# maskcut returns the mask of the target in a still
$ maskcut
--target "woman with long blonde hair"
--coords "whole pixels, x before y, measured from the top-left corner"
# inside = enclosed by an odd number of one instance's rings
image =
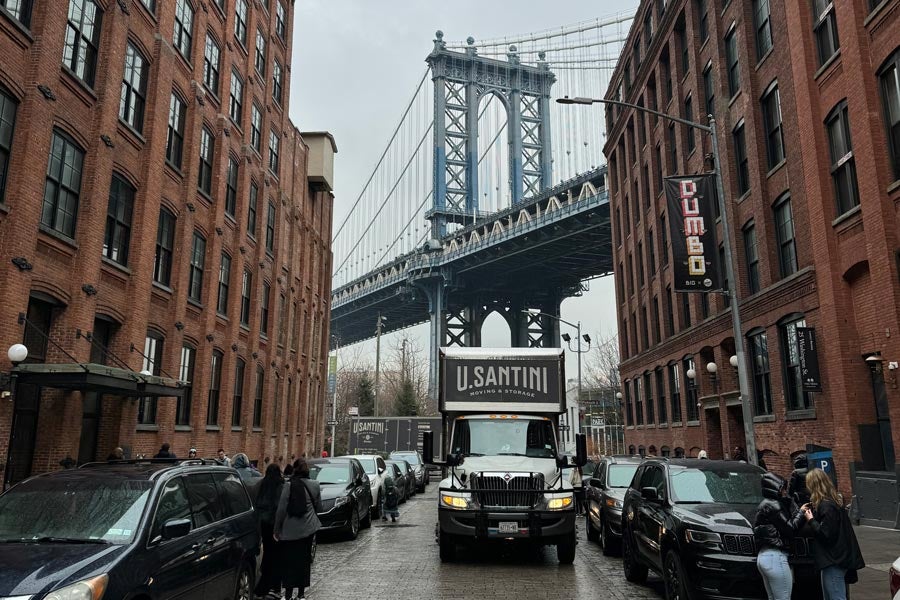
[[[810,503],[801,507],[814,533],[813,556],[816,567],[820,572],[824,600],[846,600],[849,596],[847,584],[857,582],[856,572],[865,565],[857,540],[841,497],[829,476],[822,469],[811,469],[806,476],[806,485],[810,493]]]

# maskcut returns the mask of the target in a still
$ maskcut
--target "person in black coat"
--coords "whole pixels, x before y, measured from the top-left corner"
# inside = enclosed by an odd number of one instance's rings
[[[762,576],[769,600],[790,600],[793,586],[793,575],[788,561],[792,545],[792,539],[804,522],[803,513],[786,494],[787,486],[784,479],[772,473],[765,473],[761,477],[763,500],[758,507],[753,530],[755,540],[758,550],[757,567]]]
[[[255,495],[254,506],[259,517],[263,547],[263,556],[260,577],[255,590],[256,596],[263,596],[270,592],[280,593],[281,581],[279,574],[279,565],[278,546],[273,536],[276,514],[284,483],[281,471],[278,465],[273,463],[267,467],[264,477],[253,480],[251,492]]]
[[[797,504],[801,506],[810,502],[810,495],[805,482],[808,469],[808,460],[806,454],[799,454],[794,459],[793,463],[794,469],[790,476],[789,489],[788,487],[789,494]]]
[[[153,458],[160,459],[175,459],[176,455],[170,451],[170,445],[167,443],[163,443],[158,453]]]

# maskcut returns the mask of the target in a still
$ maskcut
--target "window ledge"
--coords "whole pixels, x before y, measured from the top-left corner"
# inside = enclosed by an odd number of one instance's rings
[[[170,160],[165,158],[165,164],[167,168],[167,171],[176,176],[180,179],[184,179],[184,174],[182,170]]]
[[[158,432],[160,427],[156,424],[137,424],[135,431],[140,432]]]
[[[687,424],[688,427],[697,427],[701,424],[699,420],[694,420],[692,421],[688,421]]]
[[[683,425],[684,424],[680,421],[678,421],[670,423],[670,426],[674,428],[675,427],[682,427]]]
[[[646,429],[656,429],[656,425],[654,424],[648,424],[647,426],[646,424]]]
[[[128,123],[120,118],[119,118],[117,123],[120,134],[133,144],[140,148],[146,144],[146,140],[143,135]]]
[[[63,64],[60,69],[64,75],[63,79],[63,83],[79,96],[86,105],[90,107],[92,103],[97,101],[97,97],[96,93],[89,85],[67,66]]]
[[[666,423],[661,423],[656,426],[660,429],[666,429],[668,428],[668,424]]]
[[[243,430],[241,426],[232,426],[231,429],[232,432],[242,432]]]
[[[39,231],[75,250],[79,250],[79,246],[74,239],[51,228],[43,224],[39,224]]]
[[[817,419],[816,409],[813,408],[806,409],[790,410],[785,413],[785,421],[812,420]]]
[[[636,428],[632,425],[628,425],[627,427],[626,425],[626,430],[633,430]]]
[[[249,333],[250,332],[250,328],[248,324],[242,323],[240,325],[240,329],[244,331]]]
[[[868,27],[869,24],[878,17],[882,11],[892,0],[882,0],[870,13],[865,19],[863,23],[863,27]]]
[[[10,209],[8,205],[1,201],[0,202],[0,212],[7,214],[9,213]]]
[[[761,415],[753,417],[753,423],[772,423],[776,421],[775,415]]]
[[[27,40],[27,44],[23,45],[23,48],[34,41],[32,34],[29,28],[27,27],[10,14],[4,6],[0,6],[0,15],[5,16],[5,21],[11,24],[17,30],[20,35],[24,36]]]
[[[832,221],[832,226],[836,227],[849,221],[856,221],[861,219],[861,205],[857,205]],[[845,227],[841,229],[845,229],[852,225],[852,223]]]
[[[728,107],[731,108],[731,107],[742,94],[742,90],[738,89],[733,96],[732,95],[728,102]]]
[[[162,291],[170,295],[173,294],[173,289],[161,283],[154,280],[152,283],[153,287]]]
[[[780,162],[770,169],[766,174],[767,179],[772,177],[775,173],[779,171],[784,167],[787,162],[786,158],[783,158]]]
[[[762,65],[774,51],[774,42],[771,47],[767,51],[757,62],[757,63],[754,69],[758,71]]]
[[[889,185],[886,190],[888,194],[892,194],[894,192],[898,190],[900,190],[900,178]]]
[[[262,433],[264,430],[260,427],[253,427],[252,432],[255,433]]]
[[[203,310],[204,306],[201,302],[198,301],[188,297],[187,301],[188,305],[192,306],[200,310]]]
[[[194,429],[189,425],[178,425],[176,424],[174,428],[175,433],[176,432],[190,432]]]
[[[216,425],[206,425],[205,428],[206,431],[220,431],[220,427]]]
[[[210,193],[204,190],[198,186],[197,191],[201,200],[203,200],[206,204],[210,206],[214,204],[213,198]]]
[[[105,256],[101,256],[101,260],[103,264],[111,267],[129,276],[132,276],[132,272],[128,267],[117,262]]]
[[[841,49],[839,48],[813,75],[813,79],[817,81],[836,63],[838,62],[841,57]]]

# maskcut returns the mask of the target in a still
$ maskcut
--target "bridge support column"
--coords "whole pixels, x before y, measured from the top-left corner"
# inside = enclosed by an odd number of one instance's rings
[[[560,347],[560,329],[559,325],[560,303],[557,299],[550,302],[536,306],[516,305],[511,316],[511,339],[513,347],[547,348]],[[521,312],[526,309],[533,312]]]
[[[428,299],[430,320],[429,343],[429,396],[437,407],[439,392],[438,388],[439,376],[439,350],[443,343],[446,336],[446,297],[447,291],[445,281],[442,275],[420,284]]]

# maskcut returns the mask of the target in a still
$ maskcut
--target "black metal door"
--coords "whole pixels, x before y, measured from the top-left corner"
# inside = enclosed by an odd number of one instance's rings
[[[82,424],[78,456],[78,465],[97,460],[97,447],[100,425],[102,401],[102,395],[92,392],[86,392],[84,396]]]
[[[871,372],[873,392],[875,403],[876,420],[879,431],[885,471],[894,471],[895,459],[888,400],[881,362],[875,364]]]
[[[4,484],[15,484],[31,475],[36,439],[41,387],[35,385],[19,384],[14,388],[14,398],[15,402],[7,466],[4,480]]]

